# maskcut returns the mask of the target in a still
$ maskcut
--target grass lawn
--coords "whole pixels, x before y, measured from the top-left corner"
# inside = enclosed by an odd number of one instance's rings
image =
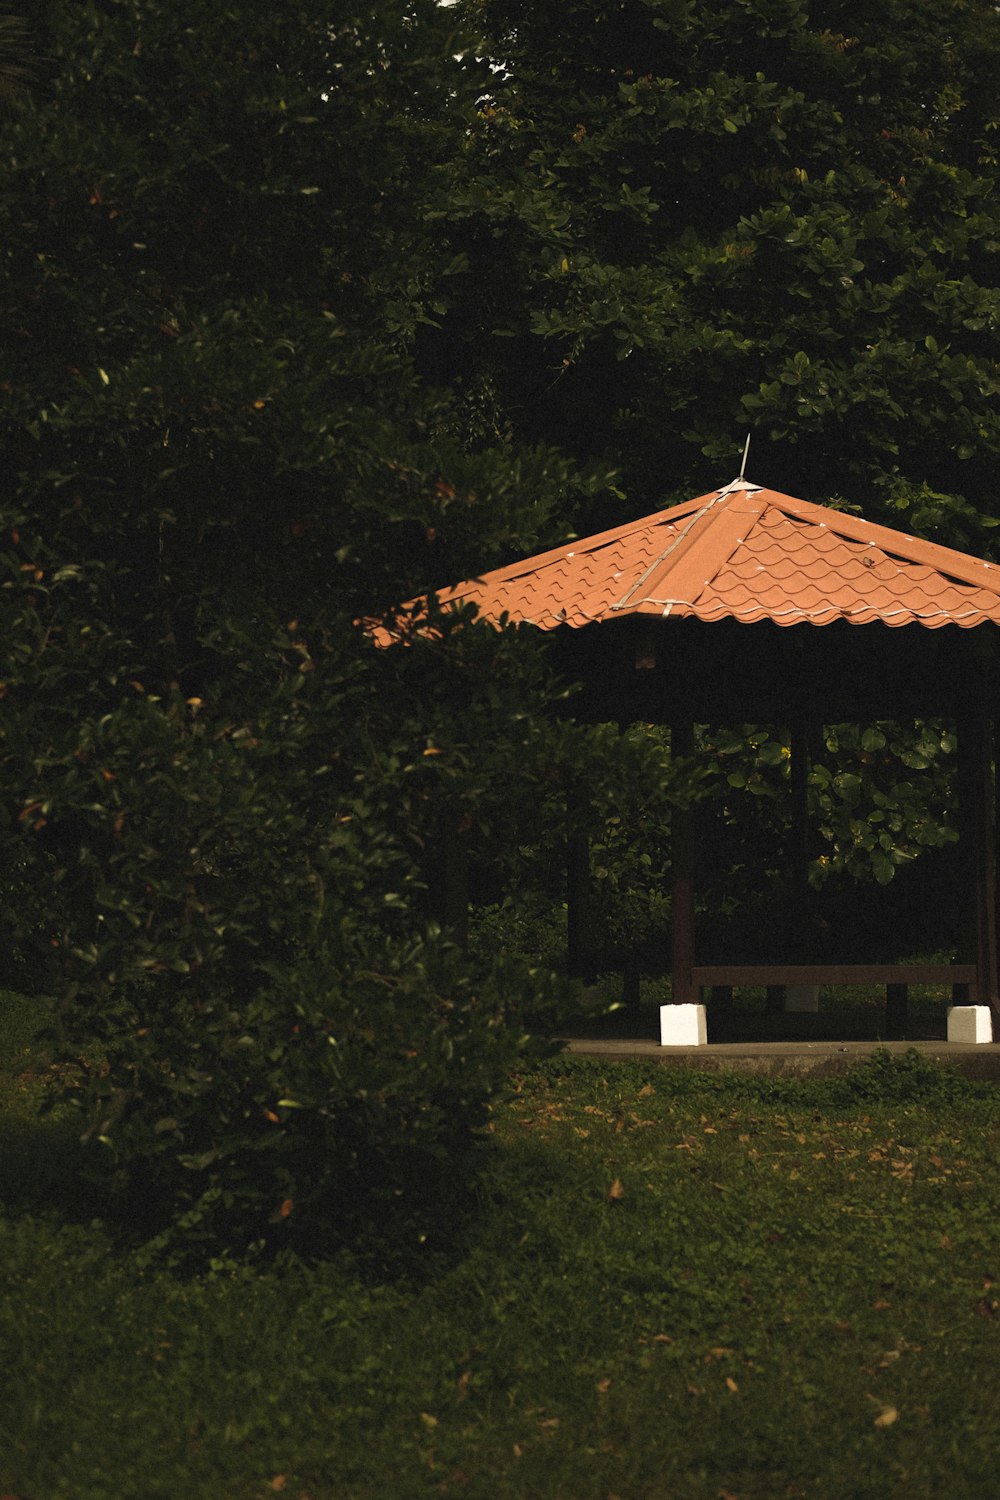
[[[555,1061],[520,1079],[494,1116],[476,1220],[456,1227],[454,1253],[417,1280],[379,1284],[343,1258],[309,1269],[225,1271],[195,1279],[142,1272],[115,1243],[115,1225],[92,1223],[101,1206],[79,1186],[71,1124],[33,1119],[40,1055],[21,1001],[0,1004],[0,1496],[39,1500],[257,1500],[279,1493],[297,1500],[396,1500],[443,1495],[490,1500],[818,1500],[854,1497],[994,1497],[1000,1486],[1000,1254],[998,1241],[1000,1092],[937,1072],[911,1057],[894,1066],[885,1057],[848,1079],[799,1083],[706,1075],[652,1066]]]

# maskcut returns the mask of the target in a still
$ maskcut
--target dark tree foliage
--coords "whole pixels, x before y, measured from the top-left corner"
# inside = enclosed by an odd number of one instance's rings
[[[451,840],[476,853],[499,891],[533,867],[554,902],[553,854],[571,833],[590,832],[607,874],[609,921],[630,939],[639,928],[618,900],[633,868],[662,876],[667,809],[685,785],[656,736],[582,733],[537,711],[561,694],[525,633],[451,626],[393,653],[375,651],[362,624],[412,595],[729,478],[747,426],[758,435],[750,472],[780,488],[856,506],[960,545],[982,546],[997,444],[996,16],[991,5],[886,0],[869,7],[637,0],[614,6],[250,0],[33,0],[0,35],[0,86],[18,97],[2,123],[0,451],[0,759],[6,979],[59,997],[59,1021],[86,1136],[106,1154],[138,1223],[204,1244],[325,1243],[396,1223],[410,1246],[428,1242],[439,1190],[476,1134],[509,1065],[566,1000],[552,977],[502,950],[464,958],[438,930],[429,874]],[[872,861],[937,837],[919,796],[901,819],[833,767],[825,818],[850,845],[871,804],[896,842],[872,835]],[[724,745],[725,773],[770,786],[781,770],[766,739],[741,757]],[[650,840],[648,859],[624,831],[638,807]]]
[[[477,291],[422,334],[427,370],[461,370],[466,384],[493,393],[498,423],[616,465],[636,513],[731,478],[746,431],[754,433],[750,473],[773,486],[820,501],[834,498],[956,545],[983,546],[983,519],[995,519],[992,477],[1000,436],[995,342],[1000,264],[995,74],[1000,53],[1000,18],[988,0],[956,5],[923,0],[884,0],[862,7],[809,0],[728,0],[712,7],[678,0],[526,5],[517,0],[469,0],[465,14],[482,28],[482,54],[495,60],[443,219],[450,254],[466,255]]]
[[[360,622],[429,582],[476,570],[506,547],[528,549],[590,483],[540,443],[468,441],[467,416],[449,388],[421,381],[412,363],[413,330],[441,313],[462,266],[446,261],[426,208],[463,132],[471,94],[453,16],[430,2],[355,10],[343,4],[55,3],[32,16],[47,59],[39,88],[5,127],[0,233],[7,294],[2,303],[3,490],[0,499],[0,610],[5,645],[0,728],[8,981],[59,996],[59,1028],[68,1056],[88,1059],[70,1087],[88,1137],[118,1165],[118,1186],[147,1231],[172,1218],[186,1237],[246,1246],[278,1237],[313,1245],[402,1217],[408,1245],[425,1243],[436,1197],[428,1178],[475,1138],[488,1100],[559,987],[520,964],[467,966],[433,926],[426,857],[445,822],[495,819],[505,779],[566,763],[539,748],[546,729],[523,706],[552,692],[521,639],[472,630],[394,655],[374,650]]]

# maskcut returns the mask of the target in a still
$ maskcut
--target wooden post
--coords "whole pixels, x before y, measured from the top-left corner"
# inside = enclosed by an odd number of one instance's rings
[[[994,971],[998,993],[1000,990],[1000,922],[1000,911],[998,907],[998,837],[1000,833],[1000,750],[1000,732],[997,721],[989,721],[988,727],[991,756],[991,772],[992,800],[987,848],[987,854],[992,888],[988,895],[986,918],[989,922],[989,932],[994,954]],[[995,1040],[1000,1040],[1000,1006],[995,1006],[991,1003],[993,1014],[993,1035]],[[997,690],[993,689],[987,703],[995,700]]]
[[[672,999],[675,1004],[693,1003],[699,998],[692,977],[694,958],[694,887],[695,809],[675,809],[672,815],[671,841],[673,874],[671,934],[671,965]],[[694,748],[693,726],[688,720],[671,726],[671,757],[692,756]]]
[[[979,873],[978,937],[981,1002],[991,1006],[995,1034],[1000,1034],[1000,991],[998,987],[996,835],[995,811],[996,795],[994,722],[984,717],[982,725],[982,743],[980,748],[981,830]]]
[[[974,784],[977,1004],[990,1006],[996,1027],[998,1017],[996,917],[995,849],[992,723],[983,717],[974,721],[973,764]]]
[[[958,846],[961,886],[961,906],[957,939],[957,959],[961,962],[976,962],[975,930],[976,926],[975,865],[975,822],[973,808],[975,796],[974,758],[972,754],[974,731],[971,718],[964,717],[957,720],[956,788],[958,797],[957,821],[959,837]],[[962,1005],[977,1002],[977,984],[958,982],[952,985],[952,1003]]]
[[[625,954],[622,965],[622,1003],[628,1013],[633,1016],[637,1016],[641,1008],[641,963],[634,945]],[[619,736],[624,737],[631,726],[631,720],[623,718],[618,721]],[[638,647],[636,655],[636,668],[640,670],[640,659],[644,660],[651,659],[655,665],[655,654],[650,646],[650,657],[640,658]]]
[[[968,998],[973,1004],[988,1005],[993,1012],[995,1032],[1000,1026],[1000,997],[997,990],[997,933],[995,833],[995,792],[993,762],[993,725],[984,717],[970,717],[960,720],[958,727],[958,755],[960,847],[965,844],[963,867],[966,874],[966,910],[963,941],[967,956],[975,962],[977,975],[974,991]]]
[[[900,1040],[905,1036],[908,1020],[908,985],[904,983],[888,983],[886,987],[886,1039]]]

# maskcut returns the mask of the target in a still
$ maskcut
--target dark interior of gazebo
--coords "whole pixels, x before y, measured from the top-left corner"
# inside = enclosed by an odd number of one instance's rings
[[[694,754],[694,725],[766,723],[784,726],[791,732],[789,891],[736,957],[715,932],[699,930],[695,915],[701,822],[710,812],[675,813],[669,969],[675,1003],[693,1002],[706,993],[718,1008],[728,1004],[734,988],[766,985],[773,1009],[787,984],[876,984],[886,987],[885,1036],[905,1032],[908,985],[949,984],[954,1003],[997,1005],[995,866],[995,802],[991,710],[998,686],[994,628],[977,629],[834,625],[791,629],[768,622],[627,619],[552,632],[552,657],[566,678],[581,685],[572,710],[583,721],[668,725],[675,754]],[[941,934],[941,908],[948,908],[955,963],[901,963],[892,954],[896,933],[848,932],[823,919],[823,898],[808,887],[808,860],[819,852],[810,839],[806,781],[811,747],[825,724],[913,719],[932,716],[956,725],[958,745],[958,844],[941,871],[937,888],[921,884],[920,897],[935,904],[924,925]],[[586,852],[578,845],[571,850],[568,880],[570,964],[578,974],[586,969]],[[633,1005],[638,991],[635,966],[628,977]],[[638,1016],[636,1024],[652,1029],[656,1018]]]

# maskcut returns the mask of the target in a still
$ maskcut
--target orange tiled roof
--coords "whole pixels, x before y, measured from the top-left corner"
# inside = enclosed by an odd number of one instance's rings
[[[440,603],[472,602],[490,620],[506,613],[513,622],[529,622],[547,630],[563,624],[573,627],[629,615],[691,617],[708,622],[731,617],[748,624],[767,619],[779,625],[877,622],[894,627],[917,623],[933,629],[950,623],[969,628],[988,621],[1000,624],[1000,566],[918,538],[739,480],[720,490],[600,534],[573,542],[457,585],[439,594]]]

